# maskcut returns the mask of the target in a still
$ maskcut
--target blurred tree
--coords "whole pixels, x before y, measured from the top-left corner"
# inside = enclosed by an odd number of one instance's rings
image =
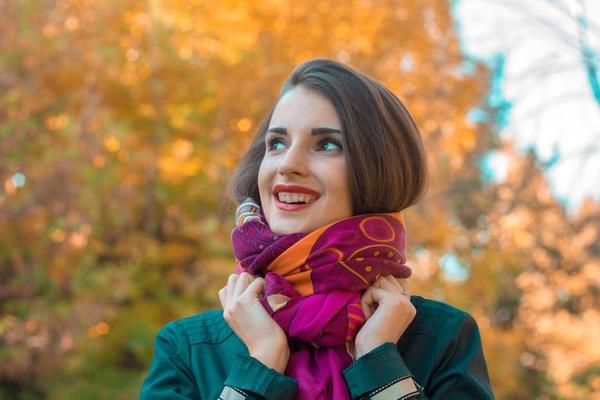
[[[513,155],[516,168],[506,183],[486,182],[480,168],[485,155],[500,149],[495,126],[501,107],[487,96],[489,76],[484,66],[463,58],[447,2],[349,0],[342,2],[272,0],[254,3],[230,0],[93,2],[89,0],[0,0],[0,345],[0,399],[135,398],[152,356],[153,336],[167,321],[218,306],[216,292],[234,266],[229,238],[234,205],[226,202],[222,193],[231,172],[289,72],[298,62],[318,56],[341,60],[381,80],[405,101],[421,128],[431,157],[432,191],[426,200],[407,212],[415,292],[447,301],[471,311],[479,321],[493,382],[499,398],[554,398],[555,385],[566,383],[588,391],[598,383],[591,356],[557,375],[546,371],[569,349],[587,350],[585,340],[560,341],[564,353],[552,353],[546,345],[556,339],[532,310],[537,297],[531,288],[532,276],[548,276],[540,261],[532,261],[546,234],[553,244],[545,250],[554,263],[556,284],[576,281],[588,300],[568,306],[573,320],[587,312],[585,321],[594,321],[593,297],[599,251],[591,244],[599,206],[591,202],[576,222],[570,221],[548,194],[535,166]],[[562,276],[556,266],[570,247],[558,236],[576,233],[581,242]],[[548,307],[549,321],[574,322]],[[549,217],[540,218],[544,202],[549,203]],[[469,117],[474,109],[486,116],[475,121]]]

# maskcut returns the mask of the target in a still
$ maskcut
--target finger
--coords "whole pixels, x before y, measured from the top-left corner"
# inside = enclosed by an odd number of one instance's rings
[[[373,313],[375,308],[376,308],[375,304],[380,302],[379,301],[386,292],[382,289],[371,286],[365,292],[361,298],[361,308],[366,317],[369,318]]]
[[[239,276],[238,274],[233,274],[229,275],[227,284],[226,288],[227,302],[229,302],[233,297],[236,284],[237,280],[238,280]]]
[[[264,288],[266,283],[264,279],[260,277],[256,277],[247,287],[245,292],[256,297],[258,297],[264,292]]]
[[[396,277],[392,275],[389,275],[389,279],[395,286],[399,288],[403,288],[401,281],[401,279]]]
[[[409,281],[408,279],[396,278],[396,280],[400,286],[401,286],[404,291],[404,293],[408,293],[410,288]]]
[[[372,295],[369,287],[364,293],[361,299],[360,305],[363,312],[367,320],[372,314],[371,307],[373,303]]]
[[[233,297],[236,298],[240,296],[244,291],[250,283],[250,276],[247,272],[243,272],[239,277],[236,283]]]
[[[381,277],[380,285],[379,287],[388,291],[392,291],[394,292],[400,290],[402,290],[401,286],[395,281],[394,277],[390,275],[386,275]]]
[[[405,292],[408,292],[410,289],[410,280],[408,279],[396,278],[396,279]]]
[[[218,297],[222,307],[224,309],[227,303],[227,287],[222,287],[218,292]]]
[[[377,278],[371,285],[371,287],[375,287],[379,288],[381,285],[381,281],[383,277],[384,276],[381,276]]]

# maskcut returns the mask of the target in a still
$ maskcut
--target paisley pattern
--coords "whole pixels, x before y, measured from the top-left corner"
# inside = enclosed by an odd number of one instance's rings
[[[266,222],[262,209],[250,198],[238,207],[236,218],[237,226],[232,233],[232,243],[237,262],[237,272],[246,271],[253,275],[265,277],[266,283],[264,296],[260,300],[264,307],[287,334],[291,352],[286,374],[297,379],[299,384],[297,399],[350,399],[341,371],[352,362],[349,346],[365,321],[365,316],[360,306],[361,295],[379,276],[389,274],[401,278],[408,278],[412,271],[405,263],[406,238],[401,212],[379,214],[359,215],[336,221],[311,232],[280,235],[273,233]]]

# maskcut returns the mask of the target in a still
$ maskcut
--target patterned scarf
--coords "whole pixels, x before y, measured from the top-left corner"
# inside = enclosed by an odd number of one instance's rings
[[[350,396],[341,371],[352,363],[351,346],[358,331],[366,320],[360,306],[361,294],[381,275],[390,274],[399,278],[407,278],[412,272],[405,264],[406,237],[401,212],[352,216],[323,226],[309,233],[277,234],[271,231],[259,206],[249,198],[239,206],[236,215],[236,227],[232,233],[232,243],[237,262],[237,271],[264,277],[266,282],[264,294],[260,300],[264,307],[287,335],[290,348],[290,358],[285,373],[299,381],[298,399],[349,399]]]

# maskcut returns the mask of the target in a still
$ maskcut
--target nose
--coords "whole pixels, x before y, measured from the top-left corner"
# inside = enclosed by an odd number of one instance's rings
[[[308,156],[304,150],[298,145],[292,145],[287,151],[284,157],[282,158],[278,168],[279,175],[307,175],[309,170],[308,165]]]

